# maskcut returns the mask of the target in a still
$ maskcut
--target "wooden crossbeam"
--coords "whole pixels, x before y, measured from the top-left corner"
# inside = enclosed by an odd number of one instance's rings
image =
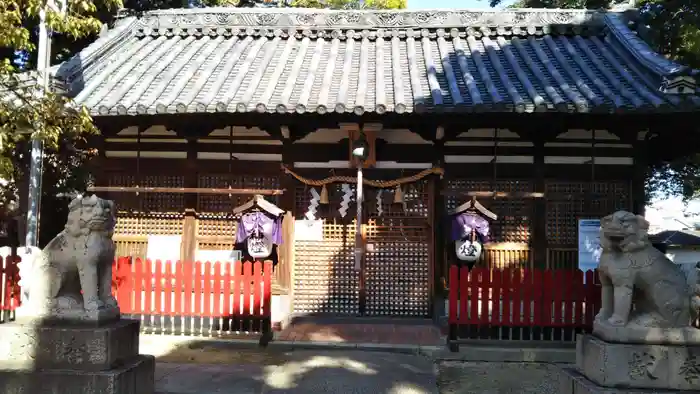
[[[205,194],[228,195],[283,195],[284,189],[253,189],[231,188],[184,188],[162,187],[140,187],[136,186],[132,187],[110,186],[94,186],[87,189],[88,192],[112,192],[135,193],[165,193],[188,194]]]
[[[546,193],[536,192],[507,192],[485,191],[470,191],[450,190],[446,190],[440,193],[445,196],[463,196],[467,197],[488,198],[544,198]]]

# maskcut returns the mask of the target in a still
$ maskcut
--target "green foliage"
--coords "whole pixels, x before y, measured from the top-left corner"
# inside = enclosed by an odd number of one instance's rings
[[[0,64],[0,177],[7,180],[13,179],[14,167],[13,153],[20,142],[29,138],[41,139],[49,151],[58,149],[63,141],[79,142],[86,135],[97,132],[86,109],[73,107],[68,99],[50,90],[39,95],[40,78],[38,73],[19,73],[6,57]],[[58,14],[42,0],[0,0],[0,47],[7,52],[18,49],[34,52],[36,48],[32,31],[37,27],[40,10],[45,9],[47,26],[52,31],[74,40],[89,37],[100,30],[101,22],[96,16],[98,10],[96,4],[91,0],[68,0],[67,9],[64,15]],[[121,6],[121,0],[102,0],[101,6],[111,9]]]

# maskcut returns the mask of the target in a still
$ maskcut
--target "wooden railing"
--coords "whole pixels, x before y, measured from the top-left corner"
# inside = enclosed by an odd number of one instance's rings
[[[230,250],[234,248],[235,227],[236,223],[232,218],[221,216],[211,216],[201,217],[193,212],[188,212],[184,216],[172,215],[145,219],[126,217],[120,218],[113,239],[116,245],[118,256],[146,259],[149,239],[149,235],[172,235],[181,237],[181,247],[179,255],[180,260],[195,260],[196,250]],[[284,244],[278,247],[278,262],[275,266],[272,280],[273,292],[286,294],[291,287],[292,251],[288,246],[293,244],[293,217],[288,213],[283,221],[283,236]]]
[[[595,271],[565,270],[514,269],[496,269],[492,270],[476,267],[471,270],[452,266],[450,270],[449,295],[449,343],[452,350],[457,350],[460,339],[482,338],[486,339],[549,340],[574,341],[576,333],[592,328],[593,319],[600,307],[600,288]]]
[[[223,335],[247,333],[269,334],[271,330],[271,262],[214,262],[168,261],[121,258],[115,262],[113,269],[113,292],[119,303],[121,314],[142,319],[142,331],[191,335]]]
[[[141,330],[145,332],[189,335],[222,336],[244,334],[260,334],[267,342],[271,337],[271,262],[191,262],[133,259],[129,257],[120,257],[113,262],[112,292],[118,302],[122,315],[142,320]],[[0,323],[12,320],[15,311],[20,304],[18,257],[6,257],[0,267]]]

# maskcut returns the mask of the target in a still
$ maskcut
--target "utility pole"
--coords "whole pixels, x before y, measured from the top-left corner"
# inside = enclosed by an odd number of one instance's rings
[[[44,154],[43,143],[39,138],[32,138],[31,153],[27,221],[27,231],[25,241],[27,247],[38,246],[41,198],[42,193],[43,159]],[[55,1],[49,0],[39,13],[39,29],[37,61],[38,82],[37,97],[40,100],[44,98],[49,88],[50,78],[49,74],[51,54],[51,34],[46,24],[46,13],[48,8],[60,15],[64,15],[67,8],[67,0],[61,0]],[[37,127],[39,122],[37,118]]]

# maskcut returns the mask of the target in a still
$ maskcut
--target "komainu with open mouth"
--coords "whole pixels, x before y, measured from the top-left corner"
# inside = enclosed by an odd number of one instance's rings
[[[602,289],[602,307],[596,318],[600,322],[615,326],[659,327],[670,328],[688,327],[697,316],[697,312],[700,307],[700,299],[697,295],[697,283],[690,283],[683,270],[652,245],[648,237],[649,223],[642,217],[626,211],[619,211],[605,217],[601,221],[600,241],[602,249],[599,272]]]
[[[115,251],[115,246],[112,237],[116,221],[114,202],[93,196],[83,198],[76,198],[69,205],[69,214],[65,229],[54,238],[43,250],[33,247],[23,259],[21,270],[27,273],[22,280],[23,301],[24,313],[31,316],[64,318],[84,320],[98,319],[100,314],[107,309],[113,310],[112,314],[118,313],[117,302],[111,293],[112,267]]]

